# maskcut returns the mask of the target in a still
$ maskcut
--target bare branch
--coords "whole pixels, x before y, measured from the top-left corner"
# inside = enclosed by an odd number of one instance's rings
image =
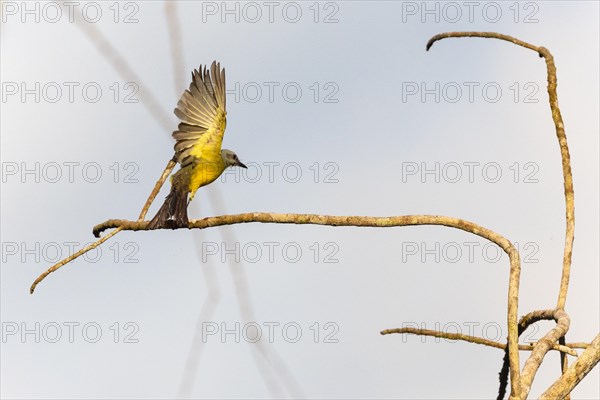
[[[123,230],[121,228],[117,228],[109,233],[107,235],[93,243],[83,248],[64,259],[50,267],[35,279],[30,288],[30,294],[33,294],[37,285],[51,273],[54,272],[66,264],[72,261],[81,256],[89,251],[94,249],[118,233]]]
[[[174,156],[168,163],[163,172],[155,184],[153,189],[145,203],[142,209],[138,218],[138,221],[143,221],[151,205],[158,194],[161,188],[164,184],[169,175],[170,175],[176,164],[176,160]],[[99,237],[96,234],[95,237]]]
[[[183,54],[182,43],[181,25],[178,16],[177,8],[178,4],[177,2],[165,1],[164,8],[167,24],[169,36],[169,44],[171,52],[171,60],[173,64],[172,70],[173,68],[174,87],[176,96],[180,96],[181,92],[186,89],[186,82],[184,78],[186,73]]]
[[[309,224],[337,226],[378,227],[388,227],[418,225],[440,225],[457,228],[477,235],[496,243],[506,252],[510,260],[510,272],[508,296],[508,339],[511,371],[515,370],[515,376],[511,380],[511,385],[515,382],[520,382],[517,317],[518,313],[518,299],[520,268],[520,262],[518,252],[507,239],[490,230],[468,221],[444,216],[417,215],[409,216],[383,217],[333,216],[307,214],[246,213],[242,214],[213,217],[190,221],[189,229],[198,229],[242,223],[259,222],[264,223]],[[99,235],[105,229],[120,227],[124,230],[145,230],[147,222],[120,220],[109,220],[94,227],[94,234]]]
[[[148,90],[147,86],[143,85],[140,77],[129,64],[126,59],[107,38],[95,24],[90,24],[79,18],[74,18],[75,26],[81,29],[93,45],[112,66],[125,82],[137,82],[140,86],[140,91],[138,95],[142,106],[147,109],[151,117],[155,119],[164,129],[168,131],[172,130],[172,117],[166,112],[156,97]],[[68,12],[74,12],[66,7],[63,3],[63,8]],[[75,3],[74,10],[78,7],[80,3]]]
[[[398,334],[411,334],[423,336],[429,336],[448,339],[451,340],[458,340],[487,346],[504,350],[507,348],[507,344],[502,343],[474,336],[469,335],[431,330],[406,327],[406,328],[387,329],[380,332],[381,335],[385,335],[397,333]],[[552,349],[564,353],[574,356],[578,355],[576,351],[565,345],[554,345]],[[519,350],[528,351],[534,350],[533,349],[534,342],[527,345],[519,345]]]
[[[565,311],[557,309],[552,312],[552,318],[557,321],[557,325],[541,339],[535,344],[531,354],[523,368],[521,385],[522,383],[522,391],[521,398],[526,398],[531,388],[531,385],[539,367],[548,351],[555,345],[557,341],[567,333],[570,325],[570,319]]]
[[[510,277],[508,305],[509,333],[508,331],[509,351],[511,355],[511,368],[514,361],[518,368],[518,332],[517,328],[518,296],[520,268],[519,253],[507,239],[492,231],[469,221],[443,216],[418,215],[412,216],[380,217],[340,216],[332,216],[308,214],[246,213],[242,214],[213,217],[190,221],[188,229],[198,229],[243,223],[259,222],[263,223],[310,224],[335,226],[386,227],[420,225],[439,225],[451,227],[472,233],[495,243],[503,249],[509,257],[510,263]],[[145,221],[109,220],[94,227],[93,232],[97,236],[106,229],[115,228],[122,230],[144,230],[149,222]],[[514,329],[509,328],[512,323]]]
[[[536,310],[525,315],[518,321],[518,335],[519,337],[525,332],[527,328],[533,324],[543,320],[553,320],[555,311],[554,309],[549,309],[547,310]],[[508,352],[506,352],[501,370],[499,374],[500,385],[499,387],[497,399],[500,400],[504,398],[506,390],[509,368],[509,361]]]
[[[37,285],[51,273],[54,272],[63,266],[97,247],[124,229],[120,228],[117,228],[104,237],[89,245],[83,248],[77,252],[62,260],[52,266],[42,273],[33,283],[30,288],[30,293],[33,294]],[[153,201],[159,192],[162,186],[176,164],[173,158],[168,163],[149,196],[142,209],[139,216],[139,221],[143,221]],[[96,237],[100,237],[97,234]]]
[[[538,51],[538,47],[523,41],[511,36],[494,32],[486,32],[467,31],[463,32],[449,32],[438,34],[432,37],[428,42],[426,46],[426,50],[429,51],[433,44],[438,41],[443,39],[450,38],[463,38],[467,37],[488,38],[497,39],[507,41],[512,43],[526,48],[531,50]]]
[[[566,343],[566,346],[572,348],[578,348],[585,349],[590,346],[590,343],[580,342],[575,342],[573,343]]]
[[[561,152],[566,212],[566,229],[561,282],[557,304],[557,309],[564,309],[568,290],[574,238],[574,196],[573,183],[570,162],[570,157],[564,125],[558,104],[556,68],[553,57],[549,50],[543,47],[530,44],[508,35],[491,32],[449,32],[433,36],[425,46],[428,51],[435,42],[447,38],[477,37],[503,40],[537,52],[546,61],[547,69],[548,90],[550,107],[553,121]],[[511,360],[511,397],[519,397],[515,390],[521,386],[512,380],[518,377],[518,372],[514,370],[514,360]],[[561,361],[561,367],[563,371],[567,368],[567,361],[564,357]]]
[[[600,334],[598,334],[588,347],[575,362],[572,366],[568,368],[558,380],[545,392],[540,397],[540,399],[547,400],[561,399],[566,397],[591,370],[597,365],[600,360]]]

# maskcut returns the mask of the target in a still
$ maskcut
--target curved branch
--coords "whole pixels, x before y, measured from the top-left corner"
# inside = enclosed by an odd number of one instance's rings
[[[552,329],[541,339],[535,344],[531,354],[524,365],[522,373],[522,398],[526,398],[531,388],[531,385],[536,374],[547,352],[555,345],[557,341],[567,333],[570,325],[570,319],[567,313],[560,309],[552,310],[552,317],[558,324]]]
[[[190,221],[188,228],[202,229],[210,227],[252,222],[294,224],[308,224],[338,226],[375,227],[389,227],[419,225],[441,225],[455,228],[475,234],[499,245],[508,255],[510,262],[510,271],[508,295],[508,310],[507,314],[508,326],[508,338],[511,372],[511,385],[516,384],[515,388],[520,388],[520,381],[517,319],[518,313],[518,299],[520,272],[520,266],[519,253],[507,239],[488,229],[468,221],[444,216],[421,215],[386,217],[333,216],[309,214],[247,213],[242,214],[213,217]],[[99,235],[103,230],[111,228],[120,228],[124,230],[145,230],[147,222],[121,220],[109,220],[94,227],[94,234]]]
[[[449,32],[433,36],[425,46],[428,51],[435,42],[447,38],[457,38],[470,37],[489,38],[503,40],[537,52],[539,56],[544,58],[547,66],[547,74],[549,101],[551,112],[560,149],[562,161],[566,215],[566,223],[565,240],[561,281],[557,303],[557,309],[564,309],[569,285],[572,256],[572,250],[574,239],[574,193],[572,175],[570,163],[570,157],[564,125],[558,104],[556,68],[553,57],[549,50],[544,47],[533,45],[508,35],[491,32]],[[520,397],[515,389],[520,388],[520,384],[512,381],[519,378],[519,372],[513,370],[514,362],[511,361],[511,388],[513,397]],[[560,364],[564,372],[567,367],[566,359],[562,359]]]
[[[491,32],[449,32],[433,36],[427,43],[426,49],[429,50],[435,42],[447,38],[477,37],[504,40],[534,51],[544,58],[547,66],[547,74],[549,103],[557,137],[559,143],[562,161],[563,181],[566,210],[566,226],[565,243],[563,259],[563,268],[558,299],[557,308],[564,309],[569,282],[574,238],[574,193],[570,157],[564,125],[558,102],[556,68],[553,56],[547,48],[530,44],[508,35]]]
[[[525,332],[527,328],[533,324],[543,320],[551,320],[555,319],[555,309],[550,309],[548,310],[536,310],[525,315],[518,321],[518,335],[519,337]],[[500,385],[499,387],[497,399],[502,400],[504,397],[506,390],[509,367],[509,361],[508,352],[506,352],[503,360],[503,364],[499,376]],[[583,343],[576,343],[576,345],[580,345]]]
[[[117,228],[102,238],[93,243],[92,243],[76,252],[66,258],[55,264],[51,267],[38,276],[32,284],[30,288],[30,294],[33,294],[37,285],[43,280],[51,273],[54,272],[63,266],[97,247],[109,239],[114,236],[122,230],[121,228]]]
[[[285,214],[265,212],[256,212],[209,217],[189,221],[188,229],[199,229],[245,223],[267,223],[313,225],[368,227],[392,227],[426,225],[439,225],[456,228],[477,235],[495,243],[506,251],[513,248],[509,240],[491,230],[469,221],[451,217],[434,215],[413,215],[382,217],[360,216],[341,216],[310,214]],[[93,233],[97,238],[104,230],[118,228],[127,231],[145,231],[149,221],[135,221],[119,219],[111,219],[94,226]]]
[[[387,217],[333,216],[309,214],[247,213],[242,214],[213,217],[190,221],[188,229],[198,229],[242,223],[251,223],[255,222],[266,223],[301,224],[307,224],[339,226],[374,227],[389,227],[419,225],[439,225],[456,228],[477,235],[495,243],[505,251],[510,261],[510,272],[508,296],[508,340],[511,368],[517,368],[517,374],[519,365],[517,320],[518,310],[518,300],[520,269],[519,253],[508,239],[488,229],[469,221],[443,216],[422,215]],[[144,230],[149,222],[143,221],[110,220],[93,227],[94,234],[99,235],[104,229],[115,228],[122,230]]]
[[[381,335],[396,334],[412,334],[422,336],[428,336],[448,339],[451,340],[458,340],[500,349],[504,350],[507,349],[507,344],[502,343],[479,337],[457,333],[444,332],[440,331],[407,327],[405,328],[401,328],[387,329],[380,332]],[[577,352],[565,345],[554,345],[551,349],[574,356],[578,356]],[[534,348],[534,343],[527,345],[519,345],[519,350],[528,351],[532,351]]]
[[[519,46],[521,46],[531,50],[538,51],[538,47],[533,45],[511,36],[494,32],[487,32],[467,31],[462,32],[448,32],[435,35],[427,42],[426,49],[428,52],[434,43],[440,40],[448,38],[462,38],[469,37],[486,38],[490,38],[502,40],[510,42]]]

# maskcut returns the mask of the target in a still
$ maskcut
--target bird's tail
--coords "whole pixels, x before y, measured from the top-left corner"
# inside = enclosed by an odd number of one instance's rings
[[[187,203],[188,191],[180,188],[173,184],[170,191],[161,207],[155,216],[149,223],[147,227],[148,230],[169,228],[167,229],[188,228]]]

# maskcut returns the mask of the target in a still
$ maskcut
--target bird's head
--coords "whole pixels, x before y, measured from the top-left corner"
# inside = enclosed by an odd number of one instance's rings
[[[223,160],[225,164],[225,167],[236,166],[244,168],[248,167],[242,163],[239,159],[237,155],[233,151],[225,149],[221,149],[221,155]]]

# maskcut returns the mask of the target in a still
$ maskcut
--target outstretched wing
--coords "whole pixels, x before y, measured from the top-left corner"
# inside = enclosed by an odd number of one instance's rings
[[[225,70],[220,68],[220,64],[214,61],[209,70],[201,65],[198,69],[192,72],[192,81],[189,87],[182,95],[174,111],[177,116],[181,121],[177,130],[173,132],[173,136],[176,140],[175,149],[177,161],[184,167],[200,159],[213,160],[220,156],[221,146],[226,124]]]

